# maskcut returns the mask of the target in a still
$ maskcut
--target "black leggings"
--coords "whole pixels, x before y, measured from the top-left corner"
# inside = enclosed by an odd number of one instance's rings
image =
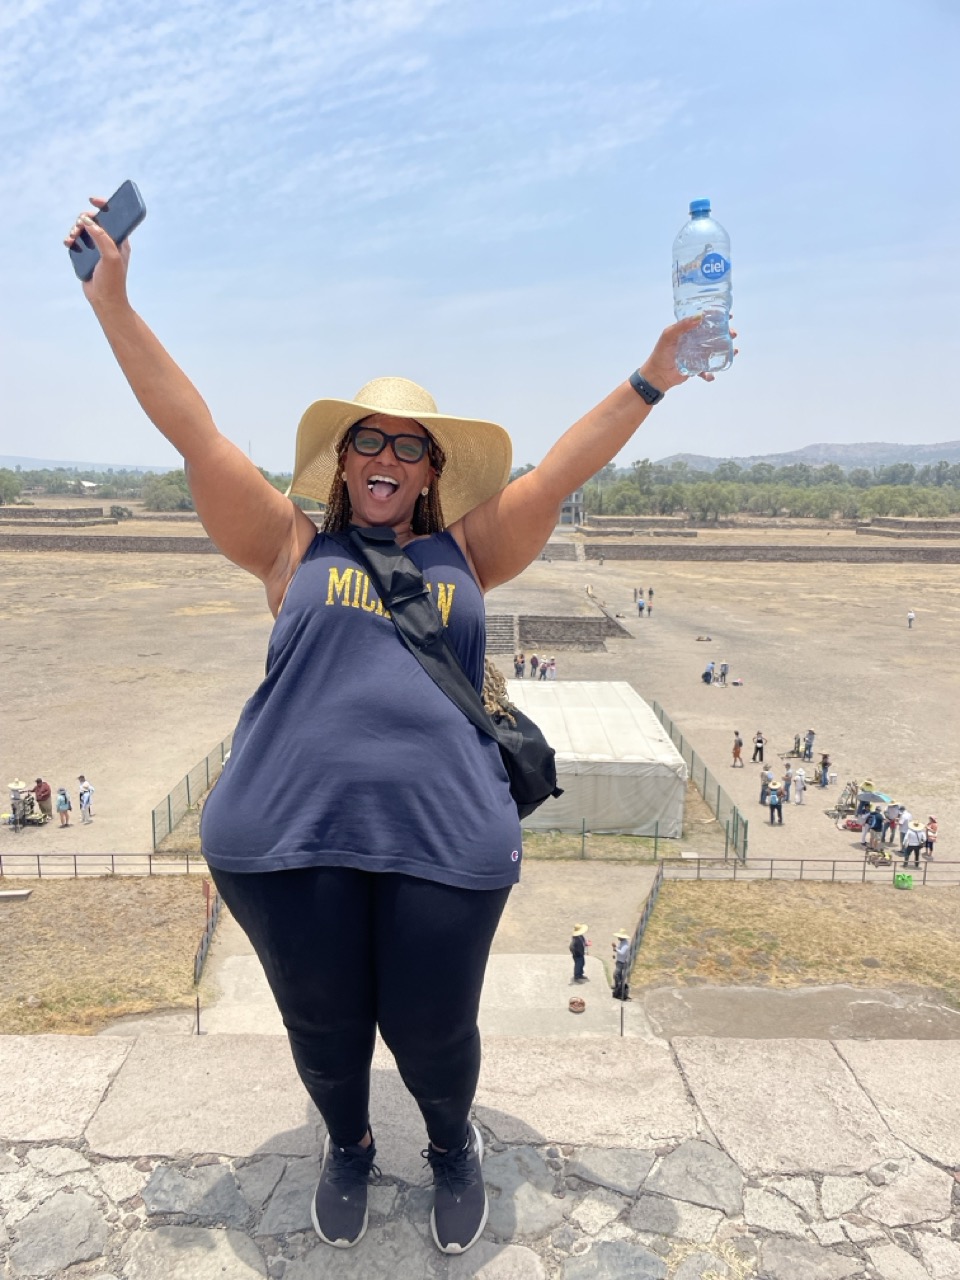
[[[449,1150],[463,1144],[479,1074],[480,1046],[477,1016],[487,957],[510,888],[477,892],[397,874],[377,874],[342,868],[319,867],[266,873],[239,874],[210,868],[217,889],[258,955],[284,1021],[298,1073],[337,1146],[357,1144],[368,1131],[370,1068],[377,1026],[394,1055],[402,1078],[421,1110],[432,1145]]]

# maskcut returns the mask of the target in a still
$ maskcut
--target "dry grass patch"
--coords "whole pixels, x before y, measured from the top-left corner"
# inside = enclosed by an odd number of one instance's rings
[[[949,888],[904,892],[888,887],[766,881],[739,883],[664,883],[632,975],[634,986],[731,985],[763,985],[787,987],[841,983],[882,988],[920,987],[939,991],[956,1008],[960,1005],[960,888]]]
[[[51,880],[0,879],[0,888],[30,888],[33,894],[25,902],[0,901],[0,1034],[72,1033],[93,1034],[114,1017],[191,1006],[194,1000],[193,960],[206,920],[201,877],[172,876],[150,878],[115,877]]]

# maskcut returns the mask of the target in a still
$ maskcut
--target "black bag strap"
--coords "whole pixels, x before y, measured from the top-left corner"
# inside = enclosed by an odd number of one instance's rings
[[[439,610],[430,595],[420,570],[398,545],[392,529],[351,526],[348,535],[349,543],[367,567],[403,642],[431,678],[476,728],[499,743],[500,736],[448,638]]]

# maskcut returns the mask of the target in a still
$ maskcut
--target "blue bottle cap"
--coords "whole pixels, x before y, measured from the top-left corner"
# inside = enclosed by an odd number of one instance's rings
[[[709,215],[711,211],[710,199],[695,199],[690,202],[689,211],[692,217]]]

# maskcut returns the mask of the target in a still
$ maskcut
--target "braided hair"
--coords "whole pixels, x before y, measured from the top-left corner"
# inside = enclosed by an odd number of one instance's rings
[[[431,480],[428,493],[419,495],[415,504],[411,525],[412,534],[419,535],[439,532],[446,528],[439,496],[438,483],[446,462],[445,452],[428,431],[428,457],[436,474]],[[337,447],[337,464],[327,501],[324,519],[321,527],[323,532],[344,532],[348,527],[353,513],[344,476],[345,457],[350,444],[350,428],[347,429]]]
[[[509,699],[504,676],[494,665],[489,658],[484,658],[484,679],[482,693],[484,708],[490,716],[504,718],[511,726],[516,727],[516,719],[512,713],[516,709]]]

